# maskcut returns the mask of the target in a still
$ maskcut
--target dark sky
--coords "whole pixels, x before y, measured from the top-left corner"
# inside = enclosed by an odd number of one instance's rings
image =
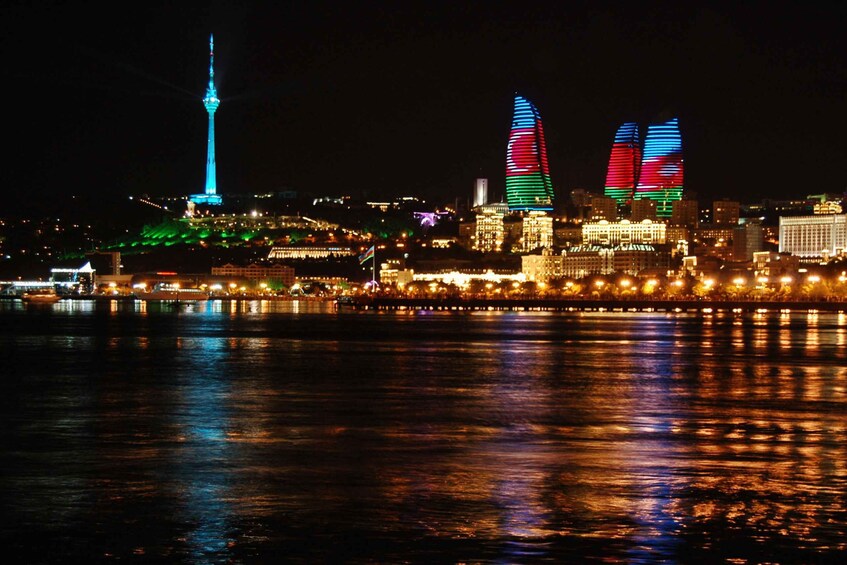
[[[178,195],[202,191],[204,185],[207,117],[201,101],[208,80],[208,34],[215,33],[216,82],[222,103],[216,116],[218,189],[221,194],[293,189],[316,194],[364,196],[371,199],[414,194],[438,203],[471,196],[474,177],[489,177],[492,192],[499,197],[504,187],[505,151],[515,91],[535,102],[544,122],[556,195],[577,187],[601,192],[612,138],[619,123],[679,116],[686,170],[686,187],[706,200],[728,196],[745,200],[845,191],[847,155],[847,3],[577,2],[168,2],[102,3],[15,1],[4,9],[2,38],[4,121],[7,142],[3,189],[10,198],[45,198],[57,193]]]

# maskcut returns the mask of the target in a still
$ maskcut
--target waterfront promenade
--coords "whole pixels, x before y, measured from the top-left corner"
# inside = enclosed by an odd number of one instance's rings
[[[395,311],[406,310],[451,311],[561,311],[632,312],[644,311],[687,312],[729,311],[742,312],[797,310],[802,311],[847,312],[847,301],[837,300],[737,300],[709,299],[645,299],[641,298],[619,299],[518,297],[510,298],[458,297],[434,298],[430,297],[398,297],[375,295],[362,295],[335,297],[297,297],[269,295],[265,296],[242,295],[238,296],[210,296],[209,301],[243,302],[266,301],[336,302],[339,308],[361,310]],[[100,295],[67,295],[62,300],[106,302],[134,302],[143,300],[131,295],[116,296]],[[14,296],[0,296],[0,300],[20,300]]]

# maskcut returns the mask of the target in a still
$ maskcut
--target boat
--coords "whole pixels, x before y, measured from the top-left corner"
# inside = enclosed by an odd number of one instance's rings
[[[149,290],[136,290],[135,293],[136,298],[147,301],[168,301],[189,302],[204,301],[209,299],[210,295],[208,290],[200,288],[188,287],[181,287],[178,285],[167,283],[158,283]]]
[[[35,289],[24,292],[21,296],[21,300],[27,303],[50,304],[56,303],[63,298],[55,292],[55,289],[51,288],[38,288],[40,289]]]
[[[339,306],[354,306],[355,302],[354,297],[349,295],[341,295],[336,298],[336,304]]]

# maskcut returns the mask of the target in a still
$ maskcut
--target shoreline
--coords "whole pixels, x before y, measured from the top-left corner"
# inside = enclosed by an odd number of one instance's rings
[[[819,301],[801,300],[793,301],[666,299],[647,300],[639,299],[528,298],[412,298],[373,296],[362,296],[346,297],[340,301],[338,297],[236,296],[212,297],[206,300],[141,299],[135,296],[75,295],[62,297],[62,301],[91,301],[99,303],[118,302],[122,303],[147,302],[157,303],[238,302],[270,301],[275,302],[330,302],[343,309],[389,311],[412,310],[443,311],[540,311],[564,312],[569,311],[622,312],[691,312],[714,311],[755,312],[794,310],[801,311],[847,312],[847,301]],[[22,300],[17,296],[0,296],[0,301]]]
[[[708,310],[746,312],[797,310],[808,311],[847,312],[847,301],[759,301],[737,300],[706,300],[686,299],[682,300],[598,299],[545,298],[507,299],[481,299],[447,298],[442,299],[412,298],[369,297],[356,299],[347,305],[354,309],[393,310],[426,310],[471,311],[494,310],[523,311],[595,311],[622,312],[655,311],[675,312],[704,311]]]

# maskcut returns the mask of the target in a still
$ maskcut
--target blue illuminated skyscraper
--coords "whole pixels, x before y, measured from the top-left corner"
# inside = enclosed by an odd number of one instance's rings
[[[210,56],[209,81],[203,103],[209,116],[208,127],[206,174],[205,192],[201,194],[195,194],[190,197],[190,201],[196,204],[220,205],[222,201],[221,196],[217,194],[216,179],[215,141],[214,126],[214,115],[220,103],[214,83],[214,51],[213,36],[210,34]]]
[[[672,210],[672,202],[682,200],[684,172],[681,137],[677,117],[666,122],[650,125],[647,132],[638,184],[634,196],[635,200],[648,198],[657,202],[657,217],[662,218],[670,218]]]

